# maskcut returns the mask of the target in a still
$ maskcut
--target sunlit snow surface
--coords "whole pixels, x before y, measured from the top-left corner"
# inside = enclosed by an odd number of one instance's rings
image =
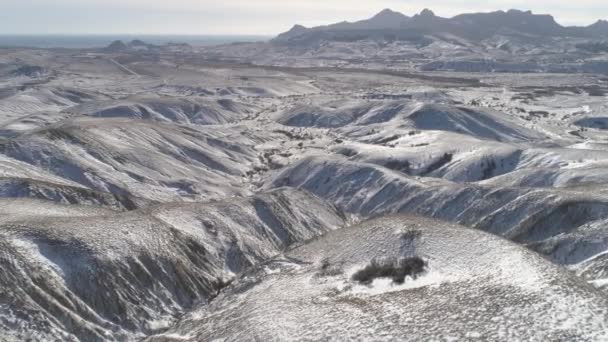
[[[552,340],[602,340],[608,338],[606,328],[608,313],[606,298],[599,292],[583,284],[572,275],[522,247],[488,234],[431,220],[408,217],[389,217],[370,221],[334,232],[286,253],[252,272],[248,272],[207,307],[186,316],[167,335],[178,336],[182,331],[186,340],[198,341],[285,340],[303,341],[310,340],[426,340],[431,336],[438,340],[461,339],[541,341]],[[361,268],[373,258],[416,255],[428,261],[428,271],[417,279],[407,279],[403,285],[392,285],[390,279],[378,279],[368,286],[355,283],[350,277],[352,269]],[[320,267],[322,261],[337,269],[328,276]],[[163,342],[164,336],[149,339]]]
[[[4,304],[0,313],[1,339],[21,340],[30,338],[43,341],[51,339],[86,340],[112,339],[131,340],[167,328],[182,314],[196,304],[202,304],[214,297],[218,290],[246,268],[275,255],[288,245],[312,238],[344,224],[344,217],[332,206],[304,193],[285,189],[253,197],[223,202],[176,205],[167,204],[125,213],[121,213],[89,207],[58,205],[24,199],[2,202],[10,205],[2,207],[3,220],[0,230],[0,262],[3,272],[0,276],[0,303]]]

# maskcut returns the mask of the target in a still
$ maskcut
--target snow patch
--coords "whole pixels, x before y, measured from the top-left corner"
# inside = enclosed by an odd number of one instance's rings
[[[382,278],[374,279],[370,285],[364,285],[358,284],[352,287],[353,288],[348,293],[364,295],[379,295],[387,293],[397,292],[426,287],[428,286],[436,288],[440,286],[443,283],[454,281],[454,277],[447,276],[436,271],[428,271],[414,279],[408,276],[403,284],[395,284],[391,278]]]

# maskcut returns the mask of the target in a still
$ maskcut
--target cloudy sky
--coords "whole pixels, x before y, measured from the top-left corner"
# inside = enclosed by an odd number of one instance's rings
[[[467,0],[436,0],[430,1],[386,0],[175,0],[0,0],[0,34],[70,33],[75,34],[97,33],[176,34],[231,34],[272,35],[286,30],[296,23],[311,26],[346,20],[350,21],[366,18],[385,8],[389,8],[411,15],[429,6],[437,15],[450,16],[461,13],[515,8],[520,9],[529,9],[536,13],[551,13],[563,25],[588,25],[599,19],[608,19],[608,1],[604,0],[495,0],[489,1]]]

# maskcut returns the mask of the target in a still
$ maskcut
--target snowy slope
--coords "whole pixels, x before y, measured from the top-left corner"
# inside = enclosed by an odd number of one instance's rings
[[[10,210],[20,213],[0,226],[0,263],[3,271],[0,277],[0,340],[66,340],[77,341],[112,340],[130,340],[164,329],[188,308],[211,299],[238,273],[250,266],[273,256],[291,244],[312,238],[342,225],[344,221],[342,214],[331,206],[310,195],[289,190],[280,190],[240,200],[193,204],[185,206],[169,205],[120,214],[87,207],[62,206],[27,201],[9,203],[12,209],[2,209],[6,215]],[[18,203],[21,210],[36,210],[26,217],[16,209]]]
[[[436,100],[430,101],[405,100],[393,102],[389,101],[363,101],[354,99],[350,101],[345,99],[322,104],[321,106],[298,105],[281,114],[276,118],[278,122],[288,126],[333,128],[340,127],[350,124],[359,126],[385,123],[385,125],[378,125],[374,127],[393,126],[415,130],[432,130],[458,133],[486,140],[507,141],[516,141],[536,139],[540,138],[539,134],[519,125],[517,121],[502,113],[487,109],[478,109],[437,103]]]
[[[211,100],[190,98],[186,99],[178,99],[171,97],[161,97],[157,98],[149,97],[135,97],[127,99],[105,103],[101,102],[89,103],[71,108],[69,111],[101,118],[130,118],[149,119],[154,121],[167,122],[201,124],[222,124],[237,121],[260,110],[254,106],[237,102],[229,98],[225,99]]]
[[[209,305],[182,318],[179,323],[166,333],[147,339],[147,341],[258,341],[361,340],[392,341],[397,340],[412,341],[427,340],[429,336],[441,340],[518,340],[535,341],[558,340],[602,340],[608,338],[606,327],[608,316],[606,297],[572,275],[522,247],[488,234],[432,220],[399,216],[378,219],[330,233],[264,264],[240,278]],[[389,278],[377,278],[369,285],[360,284],[351,277],[373,260],[418,256],[427,263],[425,271],[415,279],[407,278],[403,284],[396,284]]]
[[[236,194],[247,194],[246,190],[240,188],[240,180],[257,160],[257,155],[246,138],[234,143],[229,137],[232,132],[220,129],[204,129],[196,127],[181,127],[155,123],[142,120],[134,121],[119,119],[82,119],[34,131],[11,140],[2,147],[6,155],[38,167],[94,190],[155,200],[164,200],[219,198]]]
[[[538,243],[560,236],[566,238],[579,227],[591,222],[608,219],[608,197],[583,191],[569,190],[479,186],[454,183],[446,181],[433,181],[428,178],[414,178],[392,170],[372,164],[355,163],[335,158],[309,157],[280,172],[266,184],[268,188],[287,186],[304,189],[335,203],[349,212],[365,217],[394,213],[408,213],[432,217],[459,223],[497,234],[522,243]],[[587,249],[589,257],[604,250],[607,246],[603,243],[599,249]],[[580,239],[577,244],[584,249],[588,239]],[[554,255],[556,263],[565,263],[561,256]]]

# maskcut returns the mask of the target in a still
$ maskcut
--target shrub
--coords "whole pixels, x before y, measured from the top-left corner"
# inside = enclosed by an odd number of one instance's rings
[[[353,280],[364,284],[371,284],[375,278],[391,278],[394,283],[401,284],[405,281],[405,277],[409,276],[415,279],[419,275],[425,271],[426,265],[425,261],[418,257],[410,257],[412,258],[392,259],[388,259],[383,261],[379,261],[375,259],[371,261],[371,263],[364,268],[356,272],[352,277]]]

